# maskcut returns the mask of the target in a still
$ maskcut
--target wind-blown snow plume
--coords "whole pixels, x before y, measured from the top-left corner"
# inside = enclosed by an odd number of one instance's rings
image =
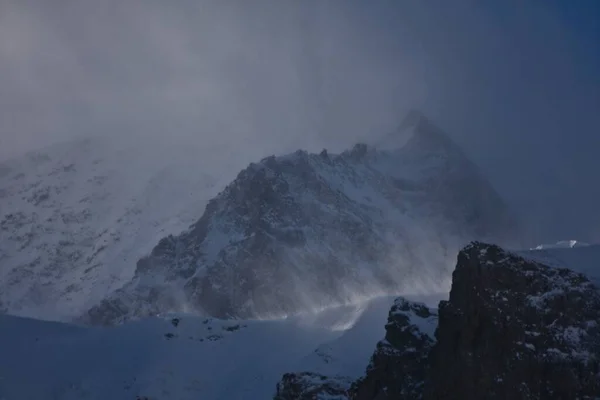
[[[139,260],[133,280],[90,311],[83,320],[93,323],[114,323],[130,318],[159,313],[180,306],[180,293],[185,293],[186,305],[213,316],[273,318],[295,312],[318,309],[332,305],[354,303],[358,300],[391,293],[429,294],[443,292],[448,287],[454,252],[467,241],[476,238],[492,238],[504,242],[517,237],[515,222],[499,196],[455,144],[422,115],[414,114],[410,123],[411,137],[403,147],[380,150],[360,143],[342,154],[312,154],[302,151],[279,157],[268,157],[240,172],[235,180],[209,202],[202,217],[181,235],[164,237],[148,256]]]

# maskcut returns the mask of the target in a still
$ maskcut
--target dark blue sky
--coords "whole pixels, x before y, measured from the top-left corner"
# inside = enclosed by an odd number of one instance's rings
[[[0,160],[67,138],[101,134],[138,134],[162,137],[201,149],[214,142],[223,142],[237,150],[241,164],[262,155],[303,147],[315,150],[325,147],[340,149],[368,136],[384,134],[398,124],[408,107],[422,108],[463,147],[510,203],[523,214],[536,240],[578,239],[600,241],[600,157],[600,0],[420,1],[402,0],[294,1],[265,0],[93,1],[8,0],[0,3],[0,145]]]

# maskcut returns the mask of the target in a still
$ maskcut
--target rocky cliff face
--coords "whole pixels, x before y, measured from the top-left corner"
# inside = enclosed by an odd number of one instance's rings
[[[549,267],[504,251],[499,247],[474,242],[459,254],[449,301],[440,303],[438,328],[436,335],[438,342],[432,354],[431,373],[426,398],[437,399],[591,399],[600,396],[600,296],[597,288],[585,276],[570,270]]]
[[[353,383],[345,395],[350,399],[370,400],[393,399],[568,399],[600,399],[600,294],[597,287],[585,276],[572,270],[544,265],[532,259],[507,252],[495,245],[473,242],[459,253],[449,300],[441,302],[438,313],[421,305],[398,299],[391,310],[386,328],[386,338],[379,342],[364,377]],[[327,387],[326,382],[319,389],[323,394]]]
[[[249,317],[282,315],[333,303],[342,303],[377,293],[396,293],[422,286],[426,290],[447,290],[452,256],[462,243],[476,237],[505,238],[515,234],[515,226],[502,200],[475,167],[451,141],[424,117],[410,120],[410,138],[402,148],[378,149],[363,145],[338,155],[299,152],[281,157],[270,157],[248,167],[222,192],[208,204],[202,217],[183,234],[162,239],[149,256],[139,260],[133,280],[86,314],[84,322],[106,324],[165,311],[193,310],[219,317]]]
[[[437,312],[422,304],[410,302],[402,298],[398,298],[390,311],[386,327],[386,337],[376,345],[376,349],[366,370],[366,375],[353,384],[350,393],[351,398],[357,400],[384,399],[422,399],[428,364],[429,353],[435,342],[434,333],[437,323]]]
[[[349,378],[337,376],[330,377],[310,372],[289,373],[284,376],[277,386],[275,400],[352,399],[362,400],[373,399],[418,399],[422,397],[429,352],[435,342],[434,331],[437,324],[437,315],[435,311],[420,303],[411,302],[403,298],[397,298],[389,312],[385,338],[377,343],[375,351],[367,367],[365,376],[354,382]]]

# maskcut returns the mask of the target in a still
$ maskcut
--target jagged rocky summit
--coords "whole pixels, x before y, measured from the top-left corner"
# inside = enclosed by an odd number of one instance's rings
[[[350,302],[358,297],[418,289],[446,291],[449,283],[452,256],[463,243],[480,236],[500,241],[516,237],[516,224],[504,203],[488,182],[450,139],[424,117],[413,118],[407,128],[411,136],[402,147],[380,149],[362,144],[340,154],[312,154],[302,151],[279,157],[268,157],[240,172],[236,179],[208,204],[202,217],[184,233],[163,238],[149,255],[139,260],[133,279],[82,317],[86,323],[109,324],[168,311],[192,310],[221,318],[245,318],[278,316],[332,304]]]
[[[364,376],[346,387],[339,399],[381,400],[388,399],[549,399],[600,399],[600,294],[598,288],[585,276],[573,270],[547,266],[527,257],[508,252],[495,245],[473,242],[459,253],[449,300],[441,302],[437,312],[421,305],[398,299],[390,311],[384,340],[378,343]],[[328,382],[335,382],[336,390],[343,386],[344,380],[321,377],[321,385],[312,385],[301,379],[307,372],[287,375],[277,386],[277,400],[310,399],[327,399]]]
[[[436,335],[438,342],[432,354],[430,384],[425,398],[438,399],[593,399],[600,396],[600,295],[596,286],[584,275],[569,269],[550,267],[533,260],[504,251],[500,247],[475,242],[459,253],[449,301],[440,303],[438,328]]]

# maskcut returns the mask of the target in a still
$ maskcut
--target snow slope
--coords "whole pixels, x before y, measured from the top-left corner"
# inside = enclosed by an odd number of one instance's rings
[[[179,315],[152,318],[108,328],[86,327],[27,319],[5,315],[0,317],[0,398],[10,400],[33,399],[76,400],[130,400],[143,395],[150,399],[197,400],[269,399],[273,395],[276,384],[284,372],[300,370],[323,370],[326,363],[328,372],[339,372],[355,378],[363,373],[377,341],[383,336],[386,317],[393,299],[383,297],[368,304],[327,310],[318,314],[304,315],[282,320],[227,321]],[[325,343],[332,361],[327,364],[321,357],[314,355],[322,350]],[[340,331],[340,321],[347,325]]]
[[[387,293],[391,287],[395,294],[410,289],[421,294],[447,287],[455,250],[473,237],[505,231],[501,218],[506,214],[503,202],[458,147],[417,113],[378,150],[360,144],[340,155],[296,153],[280,157],[270,157],[243,170],[234,181],[215,197],[258,150],[247,149],[242,157],[223,148],[184,147],[178,144],[156,143],[138,137],[91,139],[61,144],[0,165],[0,310],[17,315],[69,321],[109,299],[109,311],[118,310],[116,317],[153,315],[159,312],[209,309],[209,314],[222,316],[233,310],[246,316],[273,313],[281,315],[299,309],[318,309],[336,302],[350,302]],[[117,319],[103,309],[96,315],[100,321]],[[279,302],[273,288],[287,298]],[[212,208],[203,212],[210,197]],[[271,304],[283,305],[274,311]]]
[[[565,247],[561,246],[517,252],[525,258],[540,262],[546,265],[561,268],[567,268],[585,275],[600,288],[600,245],[595,244],[591,245],[571,246]]]
[[[217,193],[234,174],[239,166],[228,168],[226,163],[216,157],[223,155],[223,150],[203,151],[214,158],[198,157],[198,149],[153,142],[132,137],[122,138],[107,137],[75,141],[56,145],[0,165],[0,309],[15,314],[42,318],[65,319],[78,315],[132,277],[137,259],[149,252],[161,237],[184,230],[202,213],[208,199]],[[213,174],[218,160],[219,176]]]

